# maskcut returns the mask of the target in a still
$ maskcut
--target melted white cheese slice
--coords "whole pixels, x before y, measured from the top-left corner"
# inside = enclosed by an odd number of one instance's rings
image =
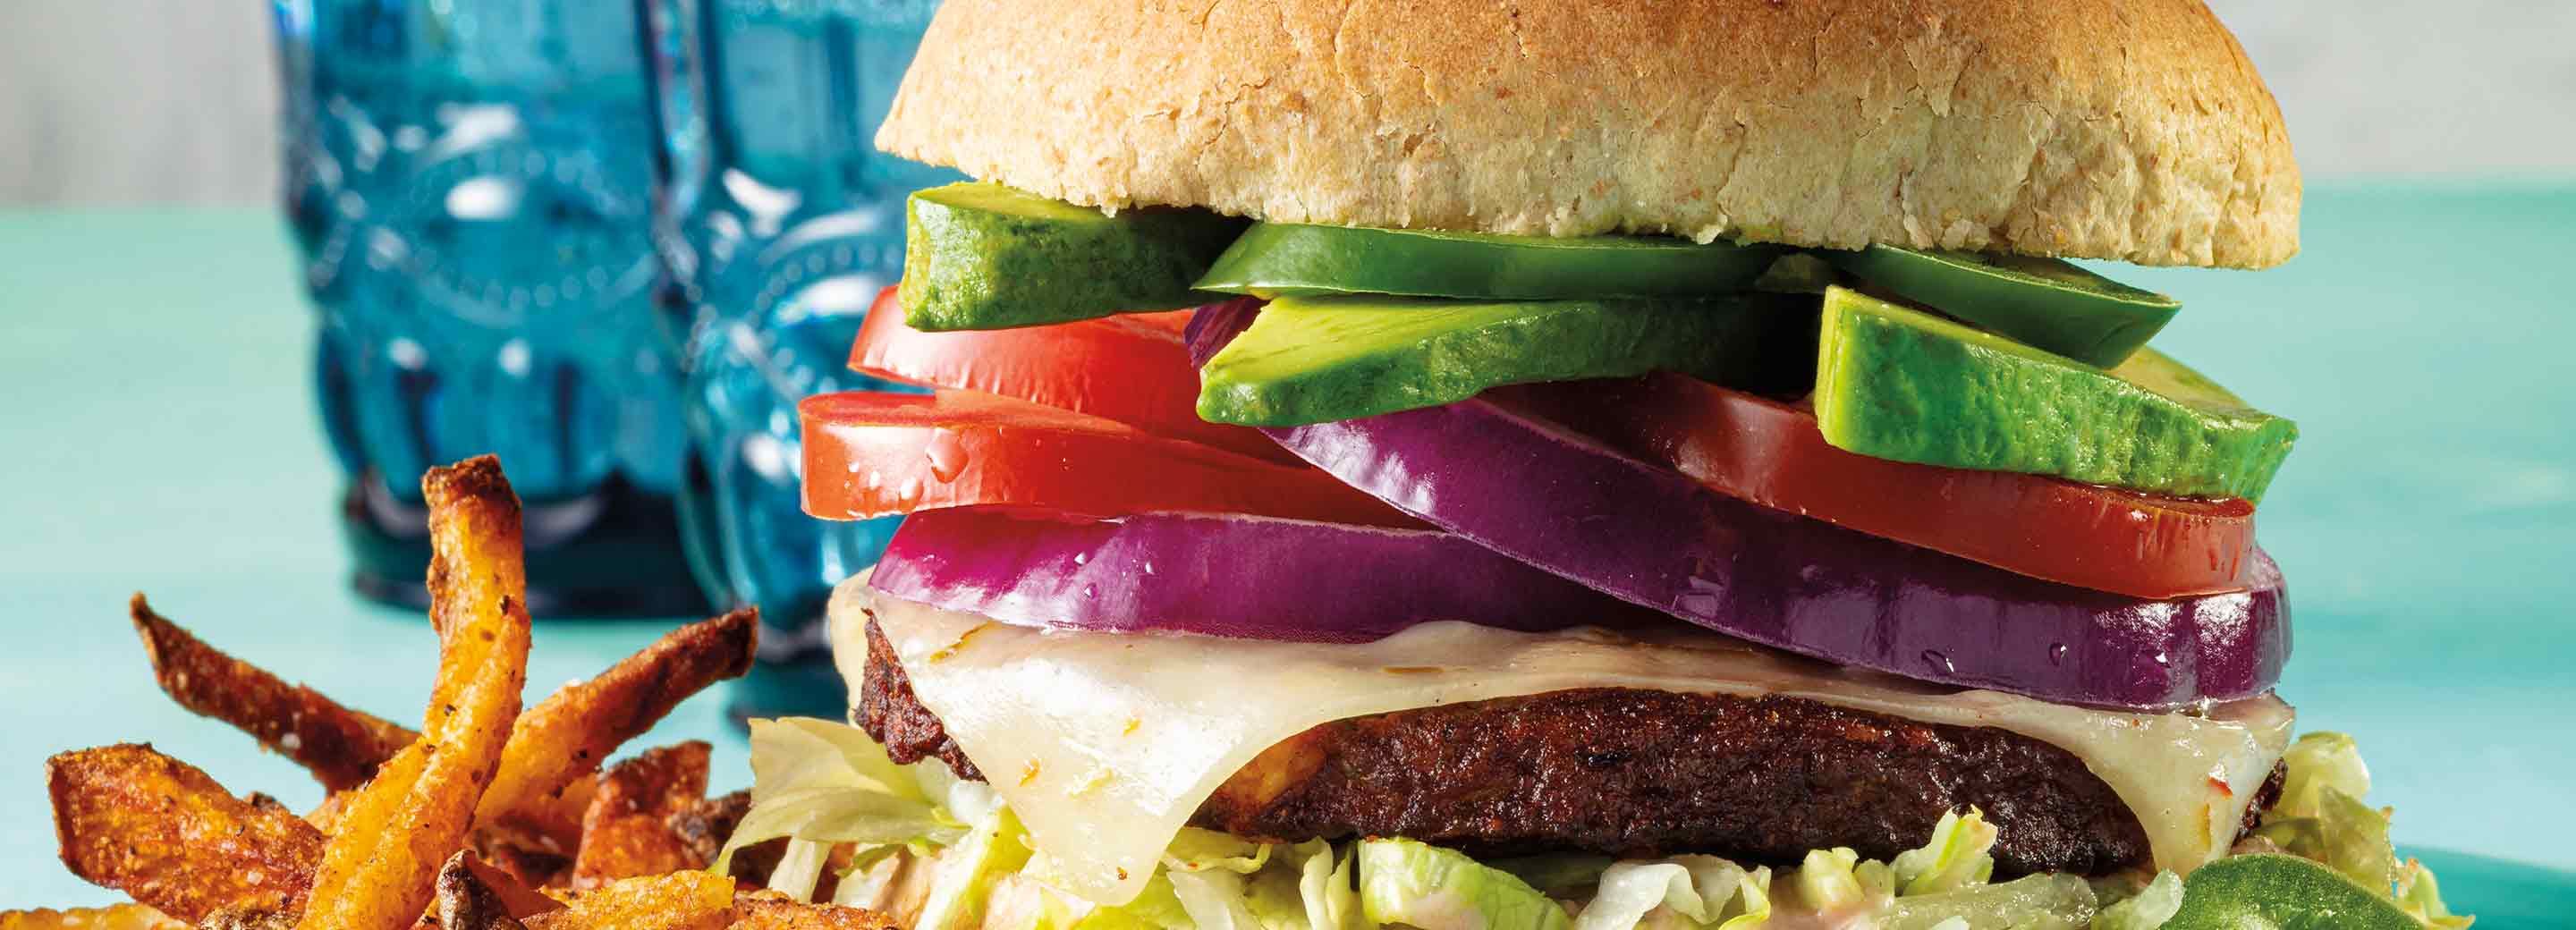
[[[1218,786],[1267,748],[1319,724],[1346,718],[1575,688],[1622,687],[1743,696],[1776,694],[1926,723],[2000,728],[2063,748],[2079,758],[2136,812],[2158,867],[2186,872],[2226,852],[2249,803],[2287,746],[2291,708],[2271,696],[2216,706],[2203,714],[2145,714],[2070,707],[1997,692],[1945,689],[1873,673],[1849,671],[1686,630],[1652,643],[1594,630],[1531,635],[1453,622],[1429,623],[1373,643],[1333,645],[1252,641],[1172,634],[1101,634],[1014,626],[883,596],[856,579],[837,590],[830,613],[834,649],[855,689],[867,655],[864,626],[871,611],[909,675],[913,692],[1022,820],[1035,847],[1053,856],[1067,889],[1102,904],[1123,904],[1138,893],[1181,826]]]

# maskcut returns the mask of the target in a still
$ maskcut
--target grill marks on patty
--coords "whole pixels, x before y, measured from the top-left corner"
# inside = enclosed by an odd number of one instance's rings
[[[2007,877],[2036,872],[2104,873],[2150,861],[2145,832],[2118,796],[2070,752],[2005,730],[1920,723],[1788,697],[1742,697],[1604,688],[1565,691],[1376,715],[1320,725],[1269,749],[1223,784],[1191,819],[1198,826],[1271,841],[1398,835],[1486,856],[1573,850],[1637,857],[1706,851],[1748,862],[1792,865],[1809,849],[1847,846],[1881,860],[1922,843],[1945,811],[1975,806],[1998,827],[1997,874]],[[858,695],[861,723],[900,763],[938,757],[963,778],[983,777],[912,691],[889,643],[871,622],[868,669]],[[2253,810],[2265,809],[2278,794],[2282,772],[2276,769]]]

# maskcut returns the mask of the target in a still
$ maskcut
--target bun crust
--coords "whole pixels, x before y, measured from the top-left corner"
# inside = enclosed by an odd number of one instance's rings
[[[2296,253],[2301,182],[2276,103],[2233,38],[2200,0],[949,0],[936,16],[876,141],[884,150],[1049,196],[1104,208],[1188,204],[1275,221],[1571,235],[1624,231],[1850,248],[1882,243],[2177,265],[2274,266]]]

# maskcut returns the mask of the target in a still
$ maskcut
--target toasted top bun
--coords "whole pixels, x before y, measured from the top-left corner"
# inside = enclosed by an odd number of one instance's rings
[[[876,141],[886,151],[1093,207],[1192,205],[1274,221],[1565,235],[1625,231],[1848,248],[1880,243],[2171,264],[2264,267],[2294,255],[2301,182],[2277,105],[2234,39],[2199,0],[949,0],[936,16]]]

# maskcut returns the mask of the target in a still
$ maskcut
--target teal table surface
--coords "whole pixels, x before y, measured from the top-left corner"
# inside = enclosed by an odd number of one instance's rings
[[[2492,909],[2495,930],[2556,925],[2576,901],[2559,870],[2576,863],[2576,572],[2576,202],[2576,185],[2503,187],[2323,186],[2310,192],[2302,257],[2268,272],[2117,269],[2119,277],[2182,297],[2187,308],[2157,344],[2302,427],[2301,442],[2262,507],[2260,536],[2288,573],[2296,607],[2296,653],[2281,691],[2309,726],[2358,735],[2402,842],[2415,849],[2474,851],[2490,859],[2431,853],[2457,906]],[[233,791],[264,790],[301,809],[320,797],[309,777],[224,726],[177,711],[157,692],[123,613],[134,590],[217,645],[380,715],[416,720],[431,675],[432,637],[419,616],[363,604],[347,593],[332,504],[339,479],[318,431],[308,370],[312,331],[280,226],[266,211],[0,213],[0,729],[0,905],[105,903],[117,897],[67,876],[56,862],[40,762],[57,750],[139,740],[203,767]],[[590,674],[656,635],[665,622],[543,623],[532,655],[532,692]],[[748,781],[742,740],[725,725],[718,699],[688,703],[638,746],[695,738],[715,744],[720,788]]]

